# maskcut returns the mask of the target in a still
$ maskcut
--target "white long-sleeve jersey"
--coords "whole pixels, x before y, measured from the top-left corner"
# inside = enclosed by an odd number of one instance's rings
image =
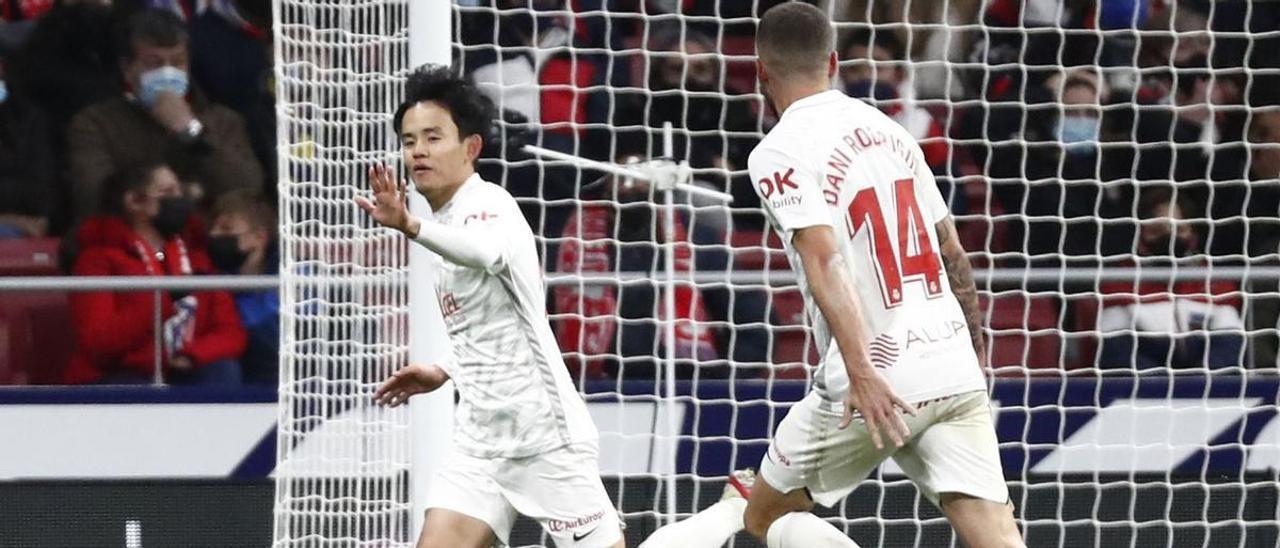
[[[511,194],[473,174],[431,220],[424,220],[415,241],[433,251],[440,264],[436,290],[453,349],[453,357],[442,366],[454,381],[459,396],[453,437],[458,451],[484,458],[531,456],[573,443],[596,440],[598,435],[583,400],[571,382],[546,315],[544,283],[533,234]]]

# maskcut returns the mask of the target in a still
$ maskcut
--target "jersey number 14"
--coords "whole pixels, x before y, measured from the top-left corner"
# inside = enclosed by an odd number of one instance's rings
[[[903,302],[903,281],[923,283],[928,299],[936,298],[942,295],[942,266],[937,252],[932,243],[916,198],[913,178],[896,180],[893,185],[897,224],[896,228],[897,242],[896,251],[890,240],[892,234],[888,230],[875,186],[867,187],[856,194],[848,209],[848,226],[850,238],[863,229],[870,229],[868,241],[879,279],[881,293],[886,308],[894,308]]]

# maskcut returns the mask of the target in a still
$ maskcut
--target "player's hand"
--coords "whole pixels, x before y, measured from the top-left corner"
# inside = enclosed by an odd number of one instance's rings
[[[383,165],[379,164],[370,168],[368,172],[369,185],[373,193],[373,200],[360,196],[355,197],[356,204],[370,215],[375,221],[384,226],[405,232],[410,223],[410,216],[407,206],[407,193],[406,184],[403,179],[397,183],[391,169]]]
[[[396,407],[406,402],[412,395],[431,392],[443,385],[449,378],[448,374],[439,366],[431,365],[411,364],[401,368],[392,374],[375,392],[374,398],[377,403],[391,407]]]
[[[191,107],[184,97],[172,92],[160,92],[150,110],[153,117],[159,124],[174,133],[180,133],[185,132],[191,122],[195,117]]]
[[[910,435],[910,430],[899,411],[915,416],[915,409],[896,395],[888,384],[878,372],[871,370],[865,374],[857,375],[850,379],[850,386],[843,407],[843,417],[839,425],[840,430],[848,427],[853,420],[855,411],[859,413],[867,428],[877,449],[883,449],[881,430],[885,430],[895,447],[901,447]]]

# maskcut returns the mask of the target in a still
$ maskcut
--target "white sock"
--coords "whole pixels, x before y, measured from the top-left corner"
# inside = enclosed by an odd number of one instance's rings
[[[808,512],[793,512],[784,515],[773,522],[767,532],[767,548],[859,548],[855,542],[829,523]]]
[[[721,501],[686,519],[663,527],[654,532],[641,544],[639,548],[720,548],[735,534],[744,528],[743,516],[747,503],[745,499],[735,498]]]

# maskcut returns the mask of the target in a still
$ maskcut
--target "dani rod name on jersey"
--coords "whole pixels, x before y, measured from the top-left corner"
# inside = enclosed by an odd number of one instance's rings
[[[915,171],[918,161],[917,155],[913,153],[913,149],[898,137],[887,135],[883,130],[867,127],[860,127],[843,136],[838,144],[833,148],[828,157],[826,174],[822,183],[822,193],[827,204],[831,206],[838,205],[839,196],[849,170],[853,157],[873,148],[888,146],[893,154],[900,159],[908,170]]]

